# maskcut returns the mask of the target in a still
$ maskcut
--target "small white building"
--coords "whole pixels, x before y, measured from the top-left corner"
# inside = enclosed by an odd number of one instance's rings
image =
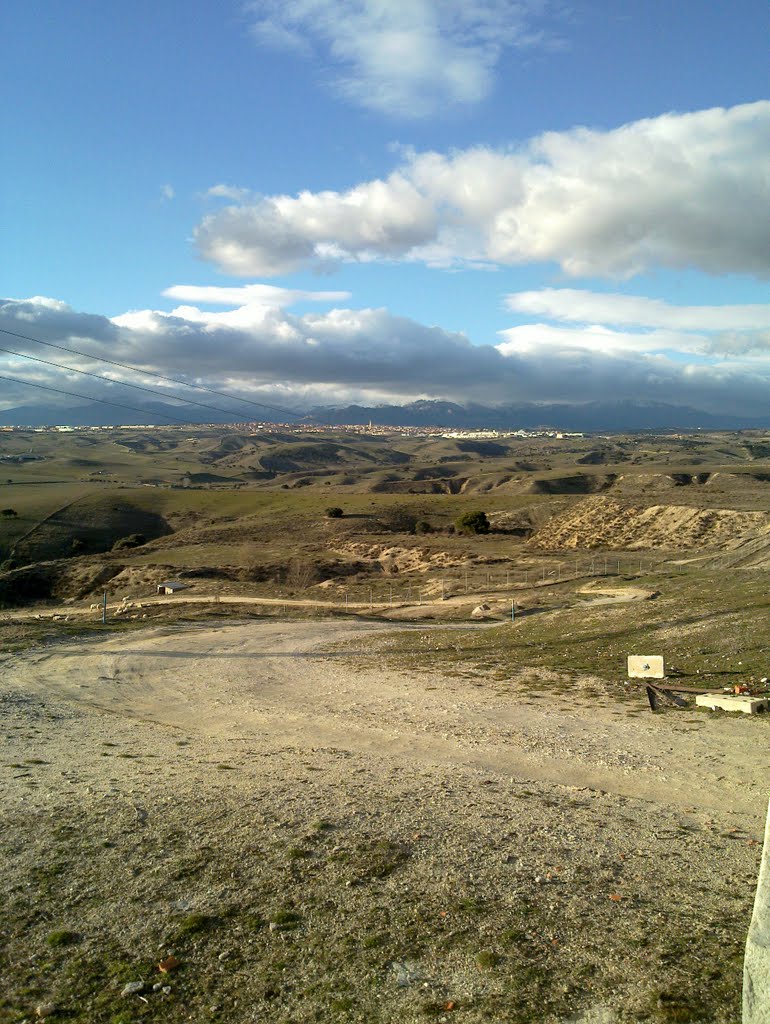
[[[162,595],[172,595],[180,591],[188,588],[188,584],[178,581],[165,581],[157,585],[157,594]]]

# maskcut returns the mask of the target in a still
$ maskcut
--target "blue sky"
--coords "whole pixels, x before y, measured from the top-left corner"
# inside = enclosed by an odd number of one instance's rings
[[[5,12],[4,97],[2,219],[6,244],[0,283],[0,327],[291,405],[442,397],[480,401],[564,401],[645,395],[711,410],[770,412],[770,299],[770,112],[767,49],[770,10],[764,0],[740,0],[732,4],[508,0],[256,0],[252,2],[9,2]],[[8,375],[96,392],[102,385],[6,355],[0,365]],[[0,401],[5,407],[33,400],[35,392],[5,383]]]

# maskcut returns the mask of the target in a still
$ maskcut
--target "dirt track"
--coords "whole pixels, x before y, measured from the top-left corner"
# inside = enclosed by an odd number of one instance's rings
[[[13,981],[0,1004],[0,1020],[18,1021],[47,999],[78,1020],[166,1020],[418,1022],[429,1018],[462,1021],[735,1021],[740,955],[750,911],[770,761],[764,721],[682,712],[659,715],[597,695],[589,683],[579,698],[531,693],[504,693],[492,682],[364,668],[361,656],[344,650],[344,639],[370,635],[373,652],[386,634],[383,625],[326,621],[167,628],[29,652],[1,662],[6,751],[0,791],[6,822],[0,883],[9,895],[4,972]],[[177,954],[185,966],[164,992],[152,992],[155,949]],[[52,929],[66,927],[79,937],[70,950],[44,952]],[[120,997],[123,983],[146,980],[145,1003]],[[649,961],[668,956],[662,978],[649,974]],[[274,923],[290,911],[301,922],[294,928]],[[719,968],[705,978],[702,961],[711,957]]]
[[[46,653],[18,657],[5,679],[29,693],[50,694],[113,714],[204,734],[210,741],[231,741],[236,737],[278,745],[320,746],[334,744],[380,756],[408,757],[421,762],[468,765],[502,774],[593,788],[668,804],[761,815],[770,759],[756,750],[756,722],[726,717],[709,718],[701,714],[628,717],[626,710],[589,696],[579,703],[561,696],[550,699],[500,697],[459,680],[355,670],[356,653],[323,654],[322,644],[385,629],[380,625],[352,623],[266,623],[179,631],[171,627],[97,643],[64,645]]]

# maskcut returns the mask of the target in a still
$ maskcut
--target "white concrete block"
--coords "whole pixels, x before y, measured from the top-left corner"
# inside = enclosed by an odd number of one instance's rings
[[[770,702],[765,698],[754,697],[747,695],[734,695],[702,694],[696,696],[696,705],[714,710],[719,709],[727,711],[738,711],[749,714],[754,714],[768,710]]]
[[[662,656],[638,656],[628,655],[628,678],[664,678],[664,661]]]

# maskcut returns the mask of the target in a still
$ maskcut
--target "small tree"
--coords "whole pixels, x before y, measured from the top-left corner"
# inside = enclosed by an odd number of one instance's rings
[[[484,511],[472,511],[463,514],[455,522],[456,531],[463,534],[485,534],[489,533],[490,527],[490,523]]]
[[[303,591],[316,584],[319,580],[319,573],[317,567],[313,562],[300,558],[295,558],[287,565],[286,581],[290,588],[294,590]]]
[[[0,511],[0,515],[4,518],[15,518],[19,515],[16,510],[12,508],[5,508]]]
[[[326,517],[331,518],[342,518],[344,514],[342,507],[334,506],[332,507],[328,507],[325,512]]]

